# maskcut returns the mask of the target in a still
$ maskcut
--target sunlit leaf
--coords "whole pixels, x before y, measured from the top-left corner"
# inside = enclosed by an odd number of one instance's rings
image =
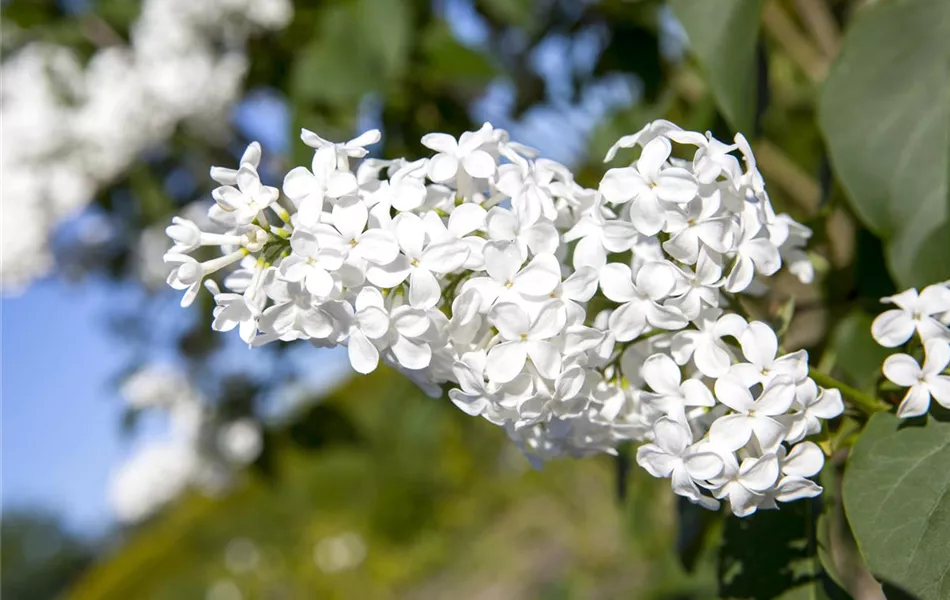
[[[942,259],[950,254],[950,4],[943,0],[904,0],[875,3],[858,14],[848,29],[840,55],[825,84],[820,103],[820,123],[829,146],[833,165],[860,218],[887,242],[886,252],[890,271],[901,286],[921,285],[950,278],[950,262]]]
[[[888,413],[880,413],[873,416],[853,448],[844,479],[844,506],[859,546],[874,575],[926,600],[950,597],[950,457],[950,421],[940,420],[931,416],[908,422]]]
[[[758,38],[759,18],[764,0],[670,0],[673,11],[687,33],[691,50],[700,64],[721,111],[732,128],[751,135],[754,124],[757,94],[756,85],[756,43]]]

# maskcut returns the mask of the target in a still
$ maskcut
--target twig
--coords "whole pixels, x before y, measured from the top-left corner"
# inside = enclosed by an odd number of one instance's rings
[[[754,145],[754,150],[757,161],[770,182],[774,182],[793,198],[797,204],[808,212],[813,213],[818,210],[821,194],[819,183],[801,167],[793,161],[778,147],[766,139],[760,139]]]
[[[808,375],[819,385],[826,388],[835,388],[839,390],[844,398],[848,400],[857,408],[868,415],[872,415],[878,412],[883,412],[889,410],[890,406],[875,397],[860,391],[839,381],[828,375],[810,366]]]
[[[85,38],[91,42],[98,48],[103,48],[113,46],[122,46],[127,44],[126,40],[113,29],[105,20],[98,16],[93,14],[89,14],[81,18],[79,22],[80,30]]]
[[[789,57],[805,74],[814,84],[823,80],[829,68],[829,60],[813,46],[811,42],[800,30],[795,23],[776,0],[769,0],[763,8],[762,19],[765,30],[785,51]]]
[[[840,33],[839,28],[826,0],[796,0],[797,10],[809,32],[826,58],[832,59],[837,55],[840,44]]]

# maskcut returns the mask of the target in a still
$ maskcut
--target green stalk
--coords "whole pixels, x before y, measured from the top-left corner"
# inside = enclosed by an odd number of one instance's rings
[[[844,398],[861,411],[868,415],[872,415],[878,412],[890,410],[890,406],[877,398],[841,382],[809,365],[809,376],[819,385],[826,388],[835,388],[839,390]]]

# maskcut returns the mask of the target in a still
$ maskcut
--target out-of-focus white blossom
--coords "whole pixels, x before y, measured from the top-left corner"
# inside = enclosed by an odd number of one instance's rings
[[[128,46],[114,45],[96,51],[85,66],[70,48],[39,42],[31,43],[2,61],[3,88],[0,109],[3,142],[0,158],[2,176],[3,220],[0,252],[4,291],[20,289],[47,272],[53,262],[48,238],[57,224],[76,214],[92,200],[98,190],[120,176],[146,150],[167,139],[181,123],[205,136],[221,136],[228,124],[229,110],[241,91],[248,64],[243,44],[253,32],[286,27],[293,14],[290,0],[147,0],[131,29]]]
[[[168,416],[168,430],[164,436],[139,448],[114,471],[110,485],[110,500],[115,516],[122,522],[137,522],[150,516],[191,486],[214,492],[226,484],[234,469],[252,463],[261,452],[263,442],[261,427],[255,420],[248,418],[222,422],[206,404],[204,397],[184,373],[169,366],[161,365],[142,368],[127,378],[122,387],[122,392],[131,408],[140,411],[158,411]]]
[[[176,245],[165,257],[175,267],[168,281],[191,303],[202,279],[215,296],[215,330],[237,329],[251,346],[302,338],[318,346],[345,345],[354,370],[366,374],[384,362],[400,369],[432,396],[446,395],[459,409],[503,427],[534,465],[555,457],[613,453],[624,440],[644,442],[637,459],[652,475],[671,478],[674,492],[713,509],[724,499],[739,516],[820,491],[809,468],[797,468],[804,438],[844,410],[836,390],[820,390],[809,377],[806,353],[781,354],[775,332],[765,323],[749,321],[732,311],[736,297],[779,269],[788,256],[803,280],[811,277],[802,247],[811,232],[785,215],[776,218],[747,142],[739,135],[731,146],[661,121],[617,143],[609,158],[622,148],[644,147],[634,164],[610,169],[597,190],[581,188],[566,167],[534,156],[489,124],[457,138],[434,132],[421,141],[437,154],[412,162],[402,159],[351,164],[378,135],[375,130],[344,144],[333,144],[304,129],[302,139],[316,150],[310,169],[296,166],[284,180],[284,199],[260,187],[247,160],[236,170],[216,168],[211,172],[221,184],[209,215],[228,229],[214,235],[179,219],[168,230]],[[223,257],[199,262],[188,255],[191,249],[220,240]],[[693,153],[693,161],[672,158],[674,143]],[[207,278],[226,269],[221,285]]]
[[[333,573],[350,569],[357,567],[366,558],[366,545],[362,537],[356,532],[347,532],[342,534],[321,539],[314,547],[313,558],[316,565],[323,571],[327,573]]]

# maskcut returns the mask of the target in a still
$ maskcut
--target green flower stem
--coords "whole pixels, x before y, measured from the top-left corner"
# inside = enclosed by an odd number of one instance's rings
[[[873,396],[860,391],[839,381],[828,375],[810,366],[809,369],[809,376],[818,384],[823,387],[830,388],[835,388],[839,390],[844,398],[867,415],[872,415],[878,412],[888,411],[891,406]]]

